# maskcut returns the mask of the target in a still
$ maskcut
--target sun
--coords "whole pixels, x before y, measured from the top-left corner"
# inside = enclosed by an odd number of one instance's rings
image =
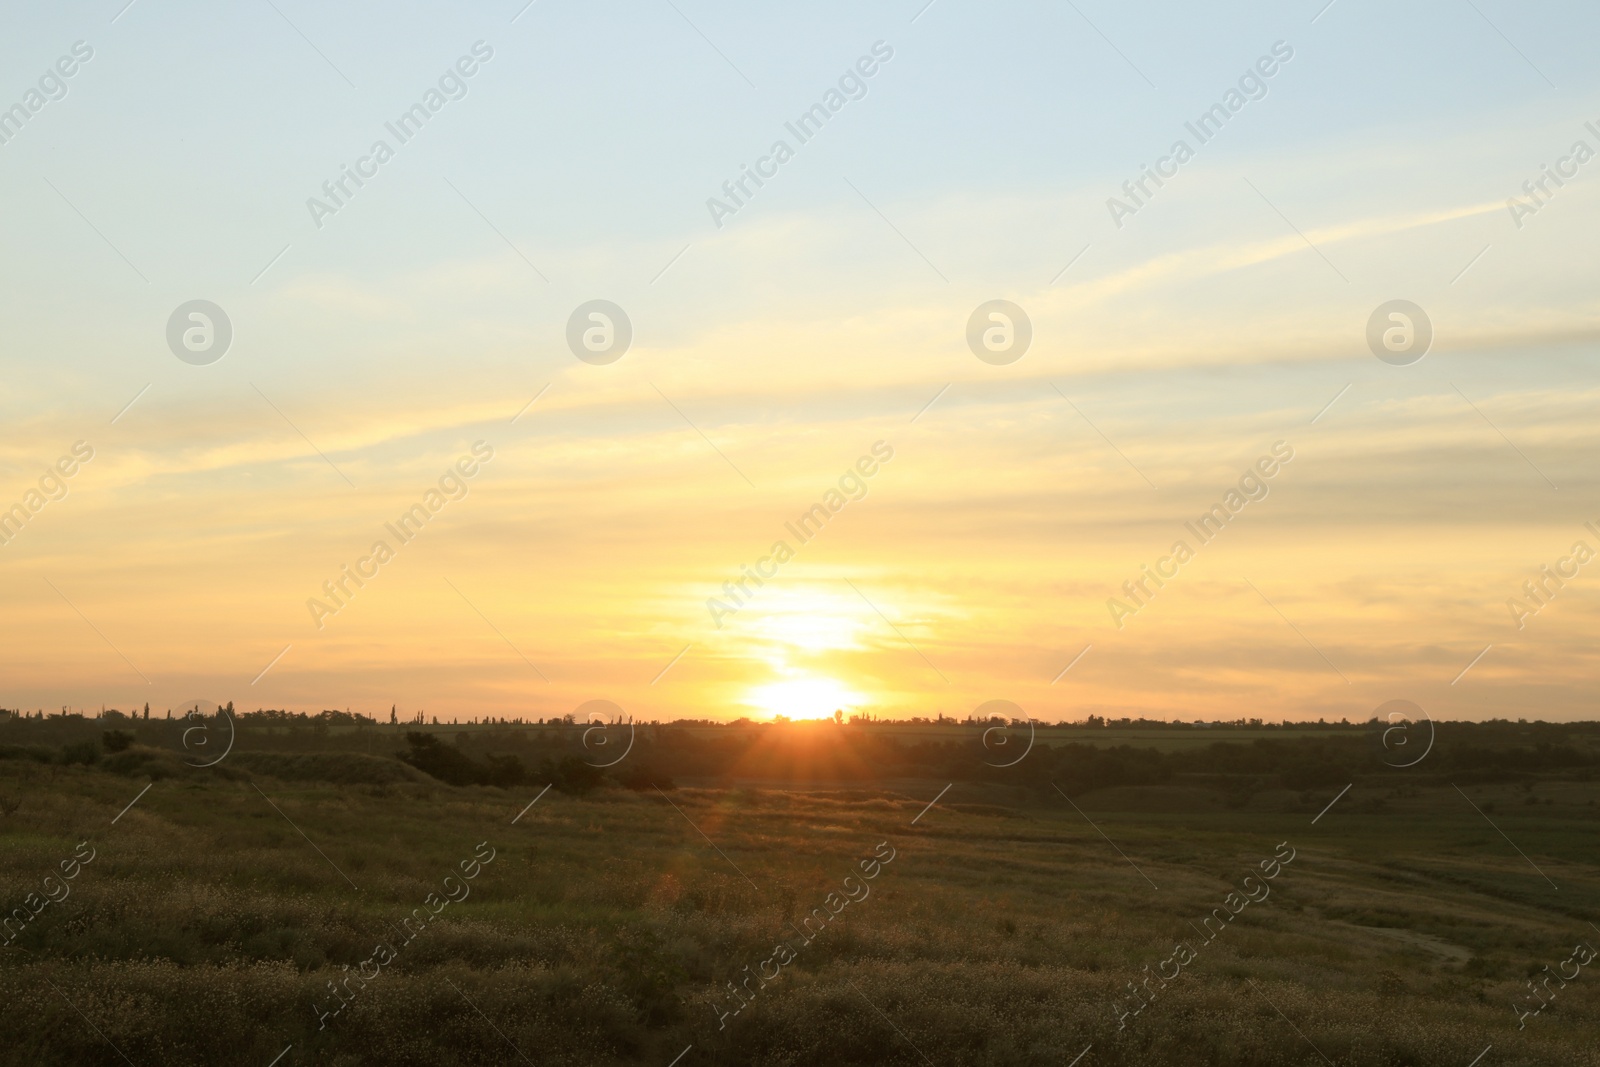
[[[864,699],[862,695],[852,690],[836,679],[819,676],[803,676],[765,684],[752,689],[744,702],[772,717],[781,715],[793,719],[818,719],[831,717],[835,710],[848,710],[861,704]]]

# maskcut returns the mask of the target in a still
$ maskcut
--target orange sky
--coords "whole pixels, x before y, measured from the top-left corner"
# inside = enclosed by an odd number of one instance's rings
[[[1296,64],[1147,206],[1114,228],[1105,198],[1273,38],[1244,28],[1221,59],[1174,53],[1155,96],[1094,39],[1094,80],[1069,97],[964,70],[940,49],[993,29],[938,7],[917,22],[871,89],[721,229],[700,202],[823,87],[799,57],[721,115],[710,103],[745,89],[720,65],[663,79],[674,125],[612,82],[539,83],[532,37],[506,39],[471,89],[321,229],[305,221],[303,198],[423,85],[403,69],[349,96],[312,55],[288,88],[307,124],[242,140],[263,87],[219,97],[128,77],[121,57],[162,44],[133,20],[106,41],[72,93],[5,149],[7,214],[5,427],[0,436],[0,508],[20,503],[76,441],[94,453],[0,550],[0,705],[47,709],[233,700],[237,706],[547,717],[605,698],[639,718],[965,714],[1004,698],[1038,717],[1365,718],[1387,699],[1413,699],[1437,718],[1590,718],[1600,571],[1582,570],[1519,627],[1506,602],[1600,523],[1593,474],[1598,271],[1583,238],[1600,219],[1594,184],[1575,180],[1533,218],[1514,219],[1505,199],[1584,131],[1582,93],[1555,106],[1516,57],[1440,65],[1438,79],[1494,78],[1500,98],[1454,109],[1420,82],[1385,83],[1416,106],[1334,93],[1334,57],[1351,44],[1334,15],[1296,31]],[[227,182],[174,184],[172,159],[121,141],[116,85],[164,97],[159,122],[200,121]],[[224,359],[201,367],[172,358],[162,331],[172,308],[199,295],[226,307],[236,335]],[[1397,297],[1423,305],[1436,335],[1420,363],[1392,367],[1367,350],[1367,317]],[[568,351],[568,316],[596,297],[625,307],[634,337],[622,359],[594,365]],[[1005,366],[976,359],[964,336],[975,307],[1002,298],[1026,309],[1032,346]],[[1211,543],[1187,528],[1278,443],[1294,454]],[[812,538],[787,529],[879,444],[892,453]],[[633,170],[564,125],[563,112],[617,116]],[[730,612],[708,609],[781,541],[794,553]],[[1182,540],[1194,554],[1141,607],[1124,591]],[[998,123],[1024,159],[974,160],[981,122]],[[404,542],[389,527],[448,478],[422,533]],[[853,43],[795,43],[846,63],[883,33],[851,23]],[[540,138],[497,136],[527,114]],[[332,600],[345,565],[369,575]],[[1075,77],[1027,52],[1040,77]]]

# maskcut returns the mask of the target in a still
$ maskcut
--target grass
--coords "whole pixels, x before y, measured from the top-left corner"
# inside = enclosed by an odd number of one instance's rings
[[[85,839],[98,851],[61,902],[47,905],[0,958],[0,1062],[22,1064],[268,1064],[288,1046],[287,1064],[669,1064],[745,1064],[1066,1064],[1092,1045],[1081,1064],[1464,1066],[1492,1043],[1485,1065],[1600,1065],[1600,975],[1586,970],[1520,1031],[1512,1004],[1529,976],[1565,960],[1578,940],[1600,945],[1595,786],[1581,781],[1493,782],[1463,787],[1505,837],[1450,786],[1364,779],[1312,825],[1337,790],[1256,789],[1243,800],[1195,781],[1093,790],[1074,799],[992,783],[959,782],[925,813],[947,781],[907,780],[809,791],[693,782],[667,794],[605,787],[580,798],[540,790],[445,786],[380,755],[250,752],[205,772],[138,745],[89,767],[0,759],[0,793],[22,800],[0,823],[0,902],[15,908]],[[858,864],[885,840],[897,856],[849,907],[720,1029],[732,982],[743,980]],[[461,900],[431,922],[319,1029],[319,1013],[337,1004],[327,984],[356,972],[484,841],[497,851]],[[1284,840],[1298,851],[1262,901],[1206,942],[1192,929]],[[1198,958],[1120,1031],[1115,1005],[1185,939]]]

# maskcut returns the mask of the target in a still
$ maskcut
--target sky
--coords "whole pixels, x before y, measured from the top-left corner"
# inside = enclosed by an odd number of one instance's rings
[[[543,718],[604,698],[639,719],[956,715],[1001,698],[1037,718],[1359,719],[1400,698],[1441,719],[1592,719],[1600,579],[1595,430],[1600,120],[1592,6],[1491,1],[1178,4],[899,2],[757,5],[691,0],[324,5],[116,0],[7,11],[0,51],[0,162],[0,508],[18,507],[0,550],[0,706],[50,710],[233,701],[237,707]],[[1391,301],[1421,310],[1427,347],[1377,357]],[[990,301],[1020,308],[1030,328],[980,359]],[[1231,517],[1209,541],[1190,529],[1214,504]],[[804,540],[789,529],[816,504],[828,521]]]

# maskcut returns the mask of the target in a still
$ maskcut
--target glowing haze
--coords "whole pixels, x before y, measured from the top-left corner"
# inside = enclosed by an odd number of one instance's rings
[[[1011,699],[1037,718],[1365,718],[1386,699],[1414,699],[1437,718],[1591,717],[1600,574],[1574,546],[1598,550],[1596,321],[1596,73],[1584,49],[1600,15],[1581,5],[1531,23],[1513,5],[1227,4],[1151,13],[1103,4],[827,4],[777,11],[720,2],[321,7],[282,0],[279,6],[184,3],[20,11],[2,42],[4,105],[21,102],[0,151],[4,249],[0,508],[21,507],[0,547],[0,705],[170,708],[194,697],[287,709],[547,717],[604,697],[640,719],[967,714],[987,699]],[[1435,335],[1421,362],[1391,366],[1368,350],[1368,317],[1396,298],[1425,308]],[[224,308],[234,334],[224,357],[206,365],[176,358],[165,333],[175,307],[200,298]],[[600,298],[626,310],[633,341],[612,364],[576,359],[566,337],[573,309]],[[1033,340],[1016,362],[980,361],[966,342],[972,310],[994,299],[1025,309]],[[1286,50],[1202,144],[1186,127]],[[94,55],[41,85],[80,41]],[[821,104],[803,142],[786,126]]]

